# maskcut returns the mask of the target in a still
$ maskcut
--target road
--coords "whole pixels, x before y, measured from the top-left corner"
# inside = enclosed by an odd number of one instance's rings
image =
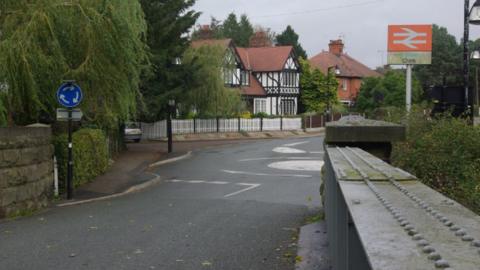
[[[13,221],[0,222],[0,269],[180,269],[258,270],[294,269],[296,230],[319,208],[319,171],[323,158],[321,137],[310,138],[256,141],[227,146],[220,146],[195,152],[192,158],[158,168],[153,172],[162,176],[163,182],[145,191],[106,201],[74,206],[57,208]]]

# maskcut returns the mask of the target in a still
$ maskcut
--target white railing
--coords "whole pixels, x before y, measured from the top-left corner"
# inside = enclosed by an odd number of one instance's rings
[[[237,118],[232,118],[230,119],[202,119],[172,120],[172,134],[179,134],[210,133],[220,132],[222,133],[229,132],[239,132],[243,131],[248,132],[273,131],[290,130],[300,130],[302,127],[302,118],[255,118],[251,119]],[[141,123],[142,137],[143,140],[165,138],[167,135],[167,124],[165,119],[154,123]]]

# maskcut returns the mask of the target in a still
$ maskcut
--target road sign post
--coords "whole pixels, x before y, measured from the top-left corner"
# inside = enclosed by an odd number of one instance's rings
[[[73,198],[73,153],[72,130],[72,125],[74,110],[73,108],[79,105],[83,99],[83,95],[80,87],[73,82],[75,81],[67,81],[61,85],[57,91],[57,99],[59,103],[63,106],[67,108],[68,118],[68,152],[67,175],[67,199],[69,200]],[[57,112],[57,117],[62,114],[62,110],[60,108]]]
[[[411,112],[412,94],[412,73],[413,65],[426,65],[431,64],[432,54],[432,25],[390,25],[388,29],[388,64],[393,65],[406,65],[406,106],[407,112]]]

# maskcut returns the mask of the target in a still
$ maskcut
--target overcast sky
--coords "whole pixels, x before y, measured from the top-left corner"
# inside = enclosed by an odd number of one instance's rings
[[[373,68],[386,63],[387,27],[390,24],[437,24],[444,27],[459,40],[463,33],[463,0],[305,0],[197,0],[194,9],[203,13],[198,24],[209,24],[211,15],[220,20],[225,19],[229,13],[234,12],[238,15],[247,13],[252,24],[268,27],[279,34],[290,24],[300,36],[300,42],[310,57],[328,48],[329,40],[341,37],[344,41],[346,46],[345,50],[351,56]],[[471,25],[470,39],[480,38],[480,26]]]

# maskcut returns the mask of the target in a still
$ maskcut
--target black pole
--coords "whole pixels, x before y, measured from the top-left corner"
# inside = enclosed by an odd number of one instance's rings
[[[470,58],[468,45],[469,37],[469,21],[470,9],[469,0],[465,0],[464,13],[464,36],[463,40],[464,52],[464,66],[463,70],[464,84],[464,102],[465,110],[471,119],[473,123],[473,111],[471,107],[469,108],[470,103],[469,100],[469,72],[470,74],[469,66],[469,62]]]
[[[67,175],[67,199],[70,200],[73,198],[73,156],[72,129],[72,113],[73,109],[72,108],[68,108],[68,154]]]
[[[168,153],[172,153],[173,149],[173,142],[172,125],[172,106],[169,105],[167,123],[167,127],[168,145]]]

